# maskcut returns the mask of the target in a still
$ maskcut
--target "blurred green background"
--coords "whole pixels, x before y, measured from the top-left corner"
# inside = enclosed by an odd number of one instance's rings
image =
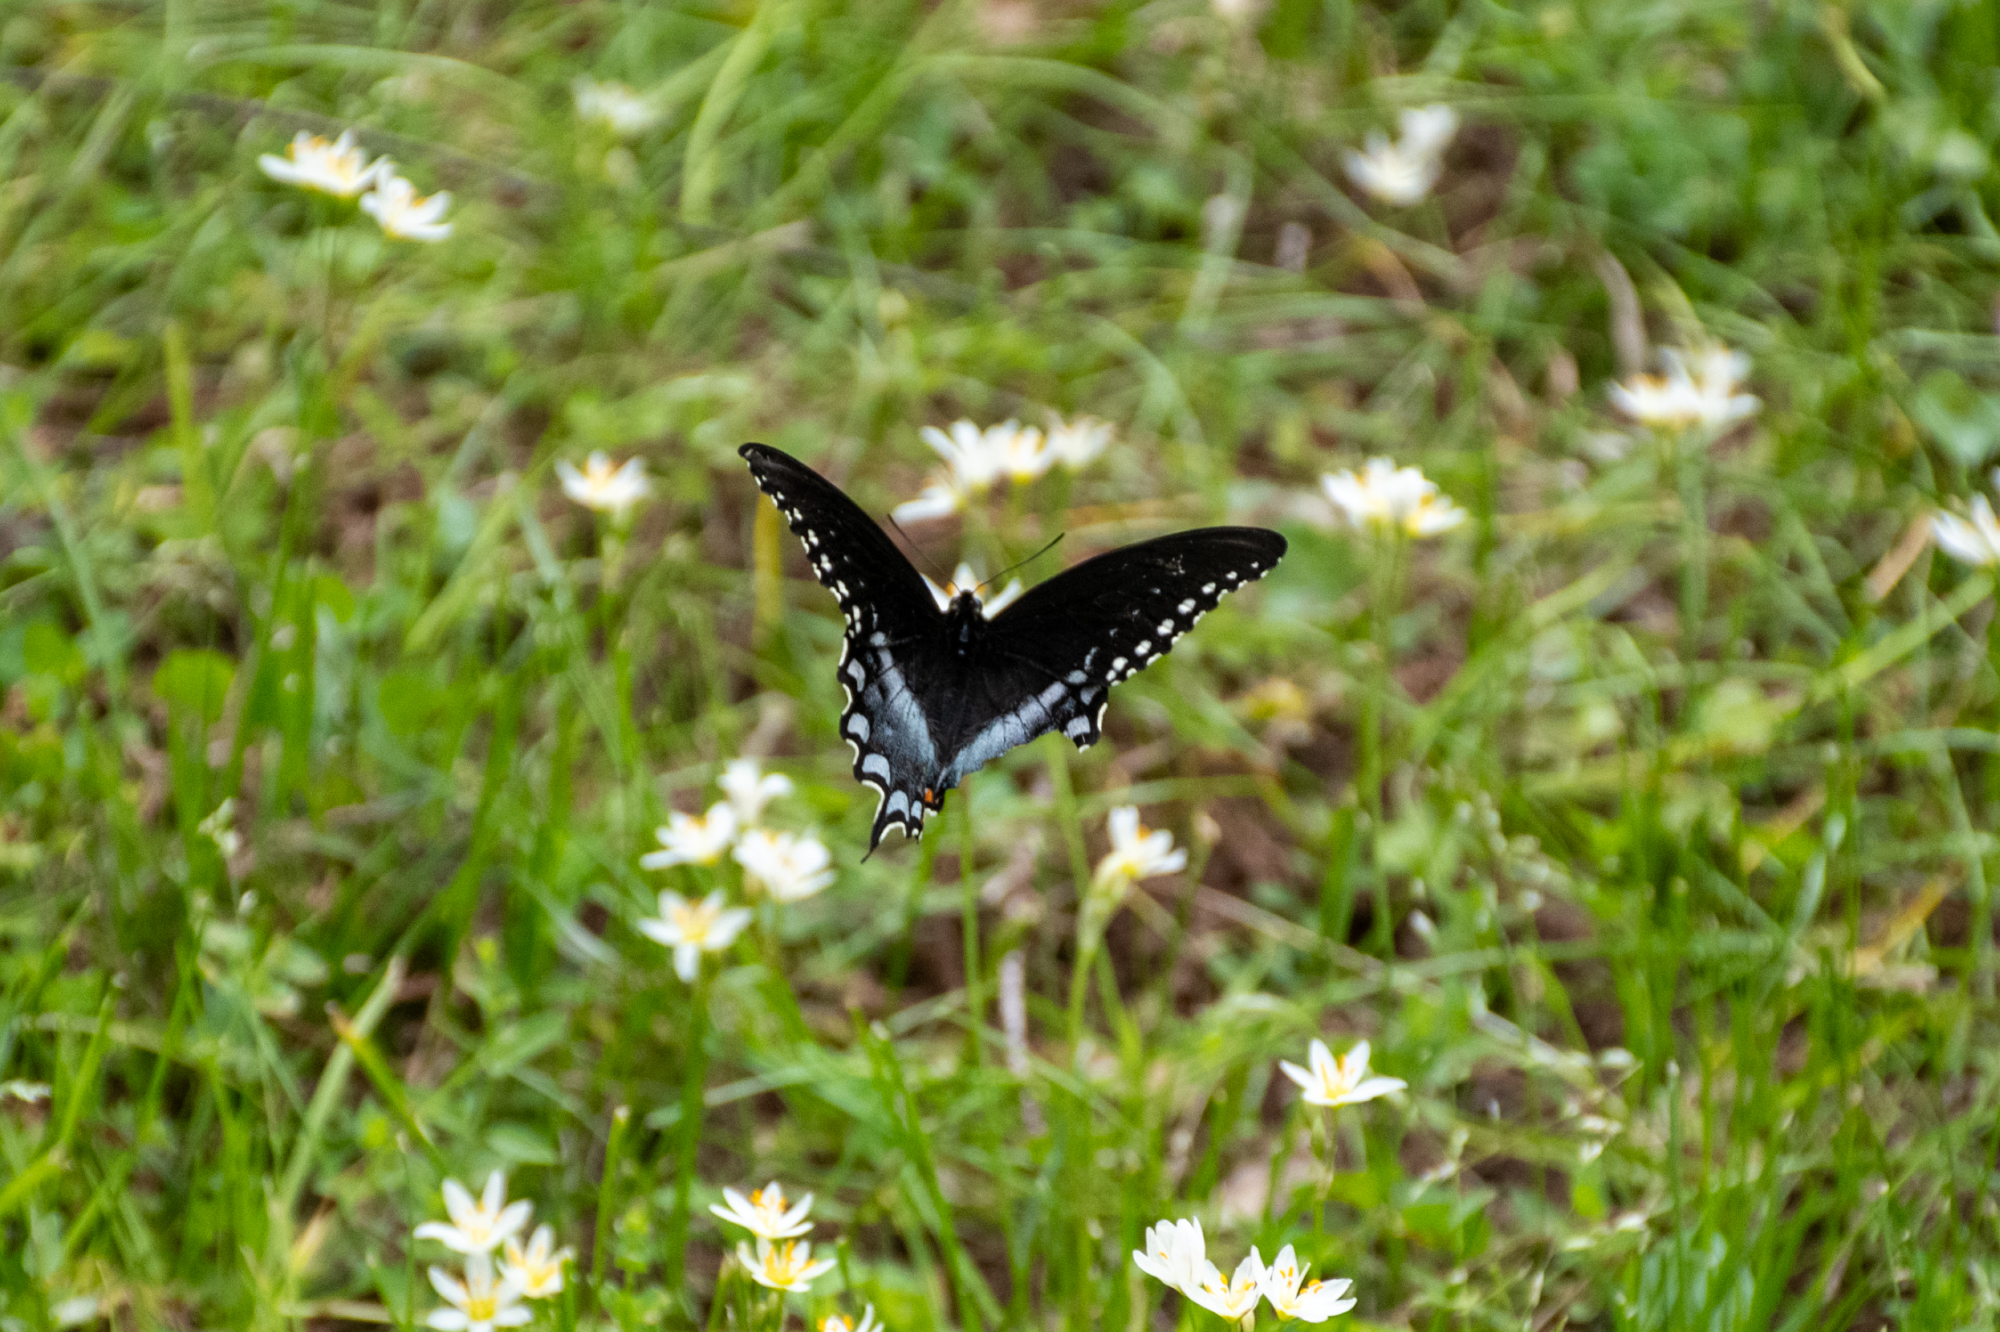
[[[1351,3],[1347,0],[720,4],[13,0],[0,22],[0,1328],[421,1324],[441,1181],[498,1169],[579,1257],[538,1326],[734,1326],[721,1187],[813,1191],[819,1251],[841,1258],[791,1318],[874,1304],[890,1328],[1219,1329],[1129,1263],[1150,1223],[1199,1216],[1217,1262],[1289,1243],[1360,1301],[1332,1326],[1556,1329],[1981,1328],[2000,1305],[1999,1095],[1990,878],[2000,797],[1990,576],[1927,551],[1928,514],[1964,510],[2000,450],[1998,9],[1990,2]],[[1278,526],[1291,556],[1115,695],[1098,748],[1042,741],[980,773],[925,838],[860,861],[873,804],[836,732],[840,620],[733,453],[758,438],[812,461],[876,514],[916,495],[934,465],[919,428],[1058,414],[1113,424],[1105,456],[911,530],[933,560],[996,569],[1065,531],[1059,559],[1211,520]],[[771,818],[831,846],[834,886],[759,919],[691,988],[636,926],[661,889],[746,895],[736,868],[641,870],[667,811],[706,808],[723,762],[749,754],[797,783]],[[257,156],[345,129],[450,209],[447,241],[392,239],[354,205],[267,179]],[[1705,341],[1747,352],[1761,412],[1718,438],[1658,435],[1613,411],[1605,387]],[[1335,523],[1318,478],[1379,453],[1421,468],[1471,515],[1449,535],[1396,550]],[[1191,853],[1189,868],[1133,889],[1093,953],[1076,917],[1111,807],[1133,803]],[[1357,190],[1342,155],[1433,102],[1462,118],[1434,191],[1402,207]],[[1362,1039],[1408,1093],[1318,1118],[1275,1070],[1315,1037]],[[595,450],[642,459],[655,491],[621,526],[568,501],[552,469]],[[622,132],[578,113],[578,78],[637,89],[650,123]],[[1026,1044],[1008,1041],[996,995],[1010,966],[1024,979]]]

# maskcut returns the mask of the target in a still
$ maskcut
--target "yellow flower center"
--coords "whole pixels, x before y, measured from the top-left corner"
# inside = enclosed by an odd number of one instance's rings
[[[672,908],[673,920],[684,940],[690,943],[701,944],[708,939],[714,923],[714,916],[699,903],[691,906]]]
[[[295,143],[288,148],[288,155],[296,164],[305,165],[309,159],[348,185],[358,182],[363,164],[364,155],[357,149],[350,148],[336,153],[334,143],[321,136],[313,136],[303,148]]]
[[[782,1246],[773,1248],[765,1265],[767,1274],[776,1282],[788,1283],[794,1280],[797,1273],[804,1265],[798,1253],[798,1247],[796,1241],[787,1241]]]

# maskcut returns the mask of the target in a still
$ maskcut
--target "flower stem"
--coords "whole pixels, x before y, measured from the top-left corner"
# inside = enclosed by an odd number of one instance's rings
[[[620,1105],[614,1109],[606,1149],[597,1202],[593,1245],[591,1254],[590,1297],[594,1307],[602,1308],[601,1292],[608,1256],[611,1220],[616,1204],[617,1180],[630,1122],[630,1106]]]
[[[666,1267],[668,1287],[677,1289],[682,1287],[692,1185],[703,1115],[709,992],[709,978],[705,969],[691,989],[689,1043],[683,1079],[675,1197],[670,1226]]]
[[[603,627],[608,639],[612,626],[611,622],[619,609],[617,605],[618,589],[622,577],[627,533],[625,523],[616,518],[603,520],[600,531],[600,604],[605,607],[607,619]]]
[[[932,882],[935,859],[942,834],[919,840],[916,863],[910,876],[904,903],[902,927],[888,963],[889,984],[893,990],[900,991],[907,982],[914,949],[914,935],[922,910],[922,903],[926,887]]]
[[[1315,1118],[1310,1131],[1314,1151],[1320,1158],[1323,1168],[1315,1202],[1313,1229],[1315,1241],[1320,1241],[1324,1232],[1324,1216],[1330,1200],[1334,1178],[1337,1172],[1337,1139],[1333,1114],[1330,1109],[1326,1114]]]
[[[959,868],[962,898],[962,928],[965,980],[965,995],[968,1023],[968,1063],[974,1067],[982,1066],[984,1057],[983,1031],[986,1009],[984,995],[979,920],[979,891],[974,873],[975,846],[970,809],[970,779],[961,784],[957,820],[959,840]]]
[[[1975,857],[1969,861],[1973,917],[1971,936],[1975,943],[1973,992],[1976,998],[1990,1001],[1995,993],[1992,892],[1984,859]],[[1988,662],[2000,670],[2000,615],[1995,615],[1987,625]],[[1962,791],[1954,791],[1954,809],[1969,828]],[[1951,772],[1949,756],[1939,753],[1934,759]]]
[[[600,517],[595,530],[598,571],[597,595],[585,615],[586,635],[593,631],[601,644],[617,702],[618,734],[618,757],[626,763],[637,762],[639,740],[632,707],[632,668],[630,648],[623,630],[625,610],[616,590],[624,549],[624,530],[617,520]]]
[[[983,491],[967,499],[963,508],[960,543],[962,558],[979,561],[987,567],[998,568],[990,562],[994,549],[995,530],[988,495]]]
[[[1091,938],[1090,875],[1088,859],[1068,765],[1068,755],[1063,738],[1052,734],[1044,742],[1058,821],[1064,832],[1072,868],[1077,914],[1077,936],[1069,996],[1067,1033],[1073,1057],[1081,1043],[1086,986],[1095,945]]]
[[[1385,533],[1375,541],[1370,571],[1369,629],[1371,649],[1368,678],[1364,688],[1360,762],[1360,801],[1369,823],[1367,832],[1374,897],[1371,944],[1386,959],[1394,954],[1393,932],[1387,878],[1373,854],[1383,815],[1382,790],[1385,772],[1385,715],[1392,682],[1391,670],[1393,625],[1405,542],[1400,533]]]
[[[1689,441],[1681,437],[1673,440],[1675,470],[1682,516],[1682,565],[1680,594],[1681,650],[1684,662],[1692,663],[1699,655],[1706,612],[1709,577],[1709,532],[1705,500],[1706,450],[1689,446]]]
[[[1066,1028],[1073,1059],[1080,1048],[1083,1032],[1087,994],[1087,981],[1096,951],[1089,890],[1087,886],[1080,895],[1071,981],[1068,995]]]
[[[999,535],[1003,538],[1012,537],[1019,532],[1026,503],[1027,484],[1018,482],[1009,484],[1004,504]],[[987,561],[986,567],[997,571],[1005,560],[1004,544],[996,542],[992,551],[982,552],[982,558]]]
[[[757,938],[766,975],[765,988],[773,1009],[791,1038],[809,1047],[817,1043],[804,1017],[784,963],[777,922],[778,904],[766,898],[757,903]]]

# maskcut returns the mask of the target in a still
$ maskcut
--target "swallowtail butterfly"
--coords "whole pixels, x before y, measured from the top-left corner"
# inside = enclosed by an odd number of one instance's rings
[[[775,503],[804,544],[817,579],[836,596],[847,623],[839,677],[848,694],[839,729],[854,749],[854,777],[877,790],[879,801],[871,831],[870,853],[892,824],[914,838],[949,790],[986,763],[1047,732],[1058,730],[1081,750],[1098,741],[1109,688],[1155,661],[1227,594],[1269,573],[1287,549],[1279,533],[1253,527],[1209,527],[1122,547],[1085,561],[1035,587],[989,620],[976,593],[961,590],[942,611],[921,575],[876,523],[840,490],[797,459],[759,443],[740,448],[757,484]]]

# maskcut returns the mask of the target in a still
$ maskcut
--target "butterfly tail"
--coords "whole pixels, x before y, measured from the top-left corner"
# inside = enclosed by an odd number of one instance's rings
[[[922,805],[915,802],[897,802],[892,798],[884,800],[878,808],[871,830],[869,848],[862,858],[863,864],[877,850],[889,829],[899,829],[906,841],[920,841],[928,817]]]

